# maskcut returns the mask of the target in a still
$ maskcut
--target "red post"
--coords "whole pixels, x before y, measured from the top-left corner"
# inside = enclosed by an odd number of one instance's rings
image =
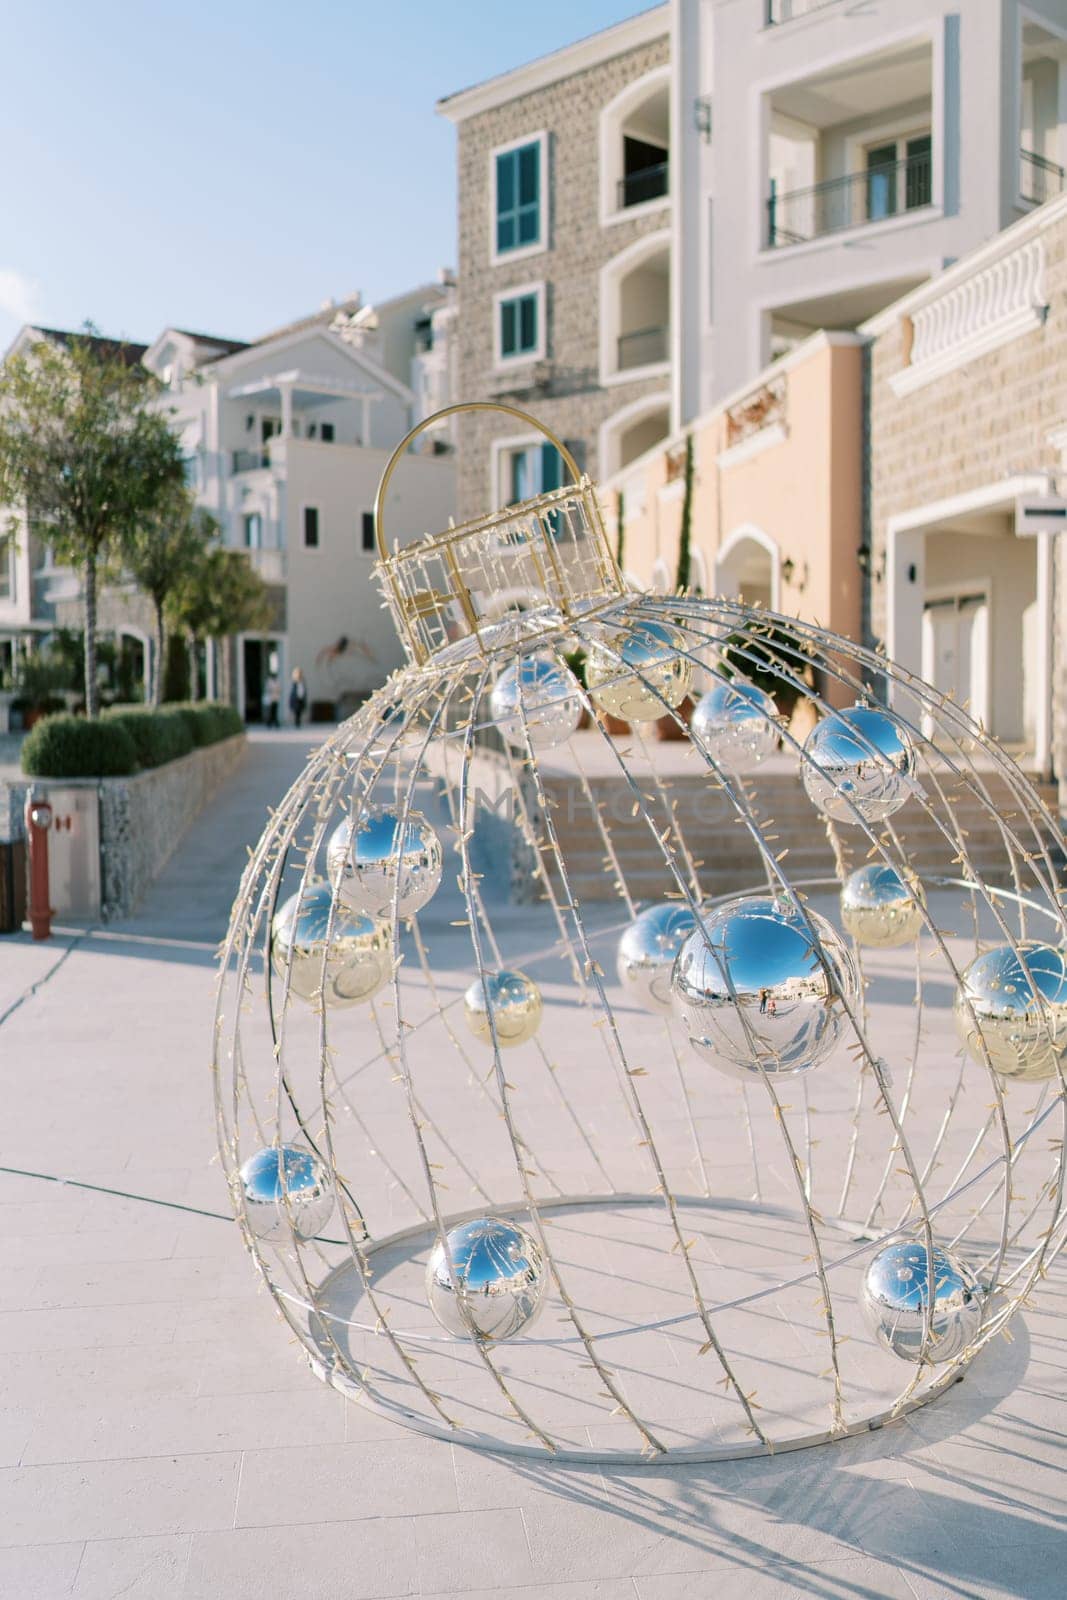
[[[37,796],[35,790],[31,789],[26,800],[25,821],[29,855],[29,914],[32,936],[36,941],[50,937],[52,912],[50,905],[48,846],[48,832],[52,823],[52,808],[48,801]]]

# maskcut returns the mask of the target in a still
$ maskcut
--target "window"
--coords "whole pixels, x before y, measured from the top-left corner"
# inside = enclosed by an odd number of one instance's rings
[[[361,548],[364,553],[375,553],[376,547],[374,514],[370,511],[364,511],[361,515]]]
[[[491,158],[493,205],[492,255],[494,259],[519,253],[530,253],[545,247],[544,215],[546,178],[546,157],[547,135],[540,134],[493,152]]]
[[[183,473],[185,485],[193,490],[201,488],[200,458],[196,453],[183,457]]]
[[[506,358],[534,352],[538,344],[537,322],[537,298],[533,293],[500,302],[500,345],[502,358]]]
[[[563,479],[561,458],[554,446],[546,442],[504,450],[501,466],[500,498],[504,504],[510,505],[561,487]]]
[[[913,209],[929,205],[932,201],[932,139],[928,132],[911,137],[889,140],[866,149],[866,220],[877,221]]]
[[[513,288],[494,297],[494,357],[497,365],[541,359],[545,356],[544,284],[532,284]]]
[[[262,549],[263,518],[261,512],[246,513],[243,517],[243,535],[245,547],[251,549]]]
[[[0,599],[11,599],[13,595],[12,568],[13,545],[10,536],[0,535]]]
[[[317,548],[319,544],[319,513],[316,507],[306,506],[303,512],[303,522],[304,544],[306,548]]]
[[[320,429],[320,437],[322,442],[334,442],[335,436],[335,425],[330,422],[322,422]]]

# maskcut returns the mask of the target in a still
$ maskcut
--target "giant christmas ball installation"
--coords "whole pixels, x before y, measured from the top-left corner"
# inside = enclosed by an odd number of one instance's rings
[[[574,483],[461,526],[391,544],[388,484],[411,435],[385,469],[377,508],[378,578],[408,662],[316,751],[253,850],[235,903],[220,982],[214,1057],[218,1140],[239,1224],[280,1316],[322,1380],[410,1427],[484,1448],[585,1461],[706,1460],[831,1441],[881,1425],[947,1391],[1041,1286],[1064,1237],[1067,927],[1057,874],[1067,843],[1024,775],[964,712],[884,657],[818,627],[731,600],[635,593],[623,579],[595,490],[551,434]],[[540,425],[505,405],[523,431]]]

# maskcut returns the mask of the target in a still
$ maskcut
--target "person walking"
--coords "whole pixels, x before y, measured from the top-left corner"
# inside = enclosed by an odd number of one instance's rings
[[[308,695],[305,681],[301,668],[298,666],[293,669],[291,676],[291,685],[289,695],[289,707],[295,726],[300,729],[307,705]]]
[[[276,672],[272,670],[266,682],[264,696],[266,715],[266,727],[271,728],[279,728],[279,709],[281,694],[281,684]]]

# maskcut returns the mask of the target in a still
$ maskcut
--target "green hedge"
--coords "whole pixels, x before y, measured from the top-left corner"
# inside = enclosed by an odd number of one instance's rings
[[[102,720],[119,724],[126,730],[136,748],[138,765],[143,768],[157,767],[189,753],[194,747],[194,740],[186,720],[178,708],[168,706],[163,708],[120,706],[109,708],[102,713]]]
[[[47,716],[36,723],[24,740],[21,751],[22,772],[32,776],[51,777],[122,776],[135,772],[137,765],[137,750],[126,728],[119,722],[90,721],[68,714]]]
[[[24,773],[42,777],[124,776],[141,769],[155,767],[243,731],[243,721],[235,707],[210,702],[157,708],[125,705],[108,708],[97,723],[69,715],[49,716],[38,722],[25,739],[21,754]]]

